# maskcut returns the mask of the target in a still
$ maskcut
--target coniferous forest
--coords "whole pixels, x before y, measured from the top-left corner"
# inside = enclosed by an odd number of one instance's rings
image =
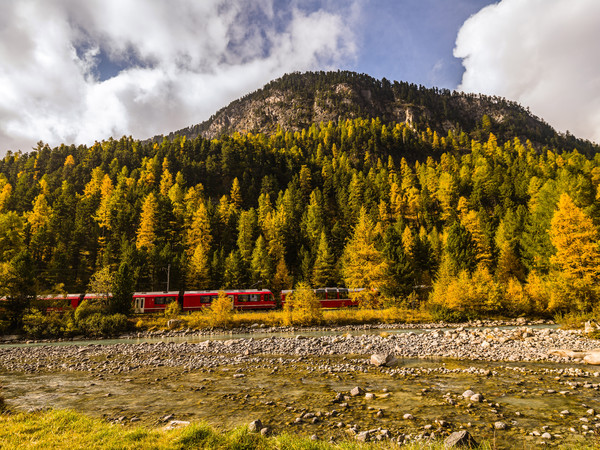
[[[424,123],[397,123],[368,116],[311,124],[290,132],[280,127],[271,133],[234,133],[211,139],[178,135],[160,140],[109,139],[89,146],[49,146],[41,143],[31,153],[9,152],[0,162],[0,295],[12,299],[16,306],[3,311],[3,327],[14,327],[33,297],[46,293],[89,292],[90,282],[109,274],[125,292],[166,290],[168,269],[170,290],[261,287],[280,292],[304,280],[314,287],[339,286],[372,288],[382,293],[369,306],[427,306],[438,318],[457,319],[490,316],[545,316],[572,311],[585,312],[595,308],[600,294],[600,249],[597,244],[600,221],[600,158],[591,144],[582,149],[550,146],[504,128],[484,113],[470,129],[455,127],[444,134]]]

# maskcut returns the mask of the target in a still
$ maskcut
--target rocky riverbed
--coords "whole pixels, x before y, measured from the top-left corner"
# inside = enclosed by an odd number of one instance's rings
[[[47,407],[70,408],[101,416],[118,423],[142,422],[151,425],[162,425],[168,417],[180,420],[207,420],[215,425],[229,427],[260,419],[271,432],[292,431],[322,439],[389,439],[401,442],[443,437],[453,431],[466,429],[477,439],[493,439],[498,446],[514,446],[515,441],[533,445],[593,442],[600,424],[599,367],[580,365],[580,361],[548,355],[554,349],[590,350],[600,345],[578,332],[524,327],[509,329],[467,329],[460,327],[446,330],[434,329],[419,333],[392,333],[306,337],[299,331],[295,337],[250,338],[184,343],[0,347],[0,381],[7,404],[24,410]],[[394,354],[399,363],[391,367],[374,367],[369,361],[373,353]]]

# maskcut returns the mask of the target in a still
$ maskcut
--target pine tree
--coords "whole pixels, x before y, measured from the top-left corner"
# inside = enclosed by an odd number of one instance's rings
[[[317,254],[313,269],[312,280],[312,286],[319,287],[331,286],[335,284],[336,277],[335,270],[335,264],[333,256],[331,252],[325,232],[322,232],[320,238]]]
[[[261,283],[264,285],[270,285],[272,273],[272,263],[267,248],[266,242],[262,235],[260,235],[257,240],[252,254],[251,269],[253,283]]]
[[[247,285],[246,270],[244,266],[244,261],[240,254],[240,251],[232,251],[226,258],[224,267],[223,286],[230,289],[238,289]]]

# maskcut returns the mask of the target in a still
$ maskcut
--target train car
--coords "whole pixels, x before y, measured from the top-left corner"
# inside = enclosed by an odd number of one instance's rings
[[[32,305],[45,312],[58,311],[62,311],[66,308],[70,307],[75,309],[80,305],[84,298],[85,294],[42,294],[32,301]]]
[[[352,289],[333,287],[328,288],[318,288],[313,290],[321,304],[321,308],[328,309],[350,307],[356,307],[358,303],[349,296],[353,292],[358,292],[364,290],[364,288]],[[284,305],[287,297],[293,293],[293,290],[285,290],[281,292],[281,305]]]
[[[268,290],[224,290],[225,294],[231,299],[234,309],[239,310],[265,310],[274,309],[276,305],[272,292]],[[210,306],[212,302],[216,300],[219,294],[219,290],[213,290],[209,291],[186,291],[183,295],[183,311],[198,311]]]
[[[170,303],[179,301],[179,291],[170,291],[168,292],[136,292],[133,296],[133,308],[135,313],[145,313],[160,312],[165,310],[167,305]]]

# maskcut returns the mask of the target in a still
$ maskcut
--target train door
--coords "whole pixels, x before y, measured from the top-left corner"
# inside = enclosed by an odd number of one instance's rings
[[[143,313],[144,311],[144,300],[143,296],[142,298],[137,297],[139,298],[135,298],[135,303],[134,308],[136,313]]]

